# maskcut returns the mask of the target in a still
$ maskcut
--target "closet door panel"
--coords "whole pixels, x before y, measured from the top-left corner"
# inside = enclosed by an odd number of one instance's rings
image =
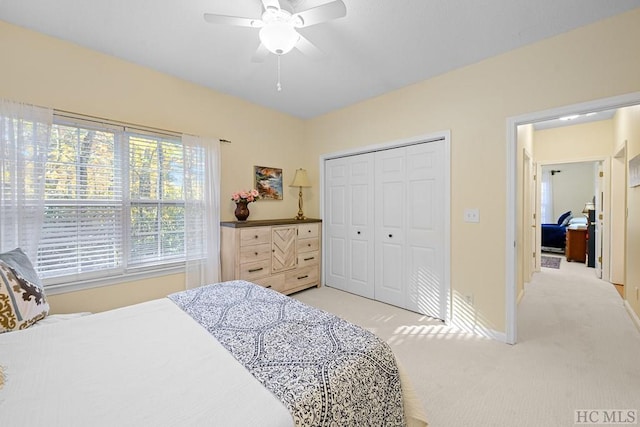
[[[353,293],[369,298],[374,298],[374,270],[373,266],[374,256],[374,192],[373,178],[374,174],[374,155],[370,153],[350,157],[350,173],[349,186],[351,205],[350,210],[349,233],[349,258],[350,270],[348,290]]]
[[[375,209],[376,213],[375,222],[375,299],[384,302],[405,308],[406,290],[404,283],[404,258],[404,230],[407,212],[405,184],[405,148],[397,148],[390,150],[382,151],[375,153]]]
[[[436,318],[445,319],[446,300],[444,293],[444,255],[442,251],[444,244],[444,222],[442,205],[444,201],[443,182],[443,141],[439,141],[407,147],[407,172],[406,186],[410,195],[407,199],[407,254],[405,266],[407,273],[407,297],[406,308]]]
[[[347,251],[348,235],[347,219],[350,214],[350,203],[348,203],[348,181],[349,161],[344,158],[326,160],[325,165],[326,186],[325,193],[325,200],[326,204],[324,221],[326,238],[325,239],[327,250],[325,261],[326,266],[325,273],[325,281],[326,285],[347,291],[348,273]]]

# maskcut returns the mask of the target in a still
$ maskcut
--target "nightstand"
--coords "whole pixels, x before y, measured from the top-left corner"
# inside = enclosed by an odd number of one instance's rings
[[[566,241],[565,252],[567,261],[575,261],[584,263],[586,258],[586,251],[587,229],[567,229],[566,236]]]

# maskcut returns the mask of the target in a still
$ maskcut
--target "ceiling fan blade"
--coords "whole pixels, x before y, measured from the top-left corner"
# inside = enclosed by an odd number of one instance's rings
[[[269,8],[273,9],[278,10],[280,9],[280,5],[279,0],[261,0],[265,10],[269,9]]]
[[[301,19],[302,23],[301,25],[297,25],[297,27],[302,28],[346,16],[346,6],[342,0],[334,0],[334,1],[293,14]]]
[[[268,49],[261,43],[257,49],[254,53],[251,58],[252,62],[260,63],[264,61],[269,54],[270,53]]]
[[[314,60],[320,60],[326,56],[324,52],[318,48],[312,43],[307,39],[300,35],[299,39],[295,46],[298,50],[307,56]]]
[[[259,19],[241,17],[233,16],[219,15],[217,14],[205,13],[204,16],[205,21],[215,24],[231,25],[238,26],[257,28],[263,27],[263,21]]]

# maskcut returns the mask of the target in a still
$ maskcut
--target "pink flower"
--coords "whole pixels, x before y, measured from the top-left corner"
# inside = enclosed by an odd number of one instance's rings
[[[253,202],[259,199],[259,192],[255,189],[245,191],[243,190],[238,192],[232,193],[231,200],[236,203],[241,202],[248,203]]]

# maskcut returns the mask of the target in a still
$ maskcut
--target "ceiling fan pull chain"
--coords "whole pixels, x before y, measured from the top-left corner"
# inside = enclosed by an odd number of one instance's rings
[[[280,79],[280,61],[281,55],[277,55],[277,90],[279,93],[282,89]]]

